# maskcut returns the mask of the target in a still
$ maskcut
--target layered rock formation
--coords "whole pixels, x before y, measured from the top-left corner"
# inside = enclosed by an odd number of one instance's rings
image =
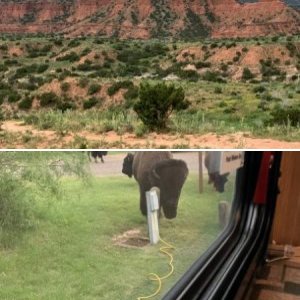
[[[153,37],[164,38],[174,37],[181,38],[198,38],[210,36],[217,38],[226,37],[250,37],[262,35],[272,35],[281,33],[288,34],[300,32],[300,11],[295,7],[288,6],[283,0],[259,0],[253,3],[242,3],[235,0],[45,0],[0,0],[0,32],[19,33],[34,33],[39,32],[46,33],[55,32],[62,32],[70,36],[75,36],[83,34],[89,34],[109,36],[116,36],[122,38],[149,38]]]

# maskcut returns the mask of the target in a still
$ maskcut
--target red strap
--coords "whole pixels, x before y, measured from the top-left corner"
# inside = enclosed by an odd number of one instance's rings
[[[267,193],[269,177],[269,173],[270,165],[273,159],[273,153],[269,151],[263,153],[258,179],[254,196],[254,203],[257,204],[265,204],[267,200]]]

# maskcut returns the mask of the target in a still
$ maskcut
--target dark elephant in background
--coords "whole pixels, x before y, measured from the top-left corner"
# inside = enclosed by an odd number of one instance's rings
[[[160,211],[162,209],[166,218],[171,219],[177,217],[177,210],[179,199],[183,185],[184,184],[188,174],[188,169],[186,163],[181,160],[173,159],[171,152],[164,152],[137,152],[134,154],[128,154],[124,159],[122,172],[130,177],[134,176],[135,179],[138,183],[140,191],[140,209],[143,215],[147,215],[146,192],[150,190],[153,187],[158,187],[160,190]]]
[[[228,180],[228,177],[229,173],[223,174],[221,175],[219,172],[219,158],[220,152],[214,151],[210,152],[206,152],[205,154],[205,158],[204,163],[208,171],[208,175],[209,179],[208,183],[213,185],[218,192],[223,193],[225,190],[225,185]]]

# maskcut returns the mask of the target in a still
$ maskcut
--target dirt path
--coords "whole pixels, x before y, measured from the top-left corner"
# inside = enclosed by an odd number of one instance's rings
[[[99,162],[99,163],[92,162],[89,164],[91,172],[93,175],[101,177],[104,176],[118,176],[120,175],[127,176],[121,173],[122,169],[123,160],[127,153],[128,152],[124,151],[119,154],[112,154],[108,153],[108,155],[104,158],[105,162],[103,163]],[[198,152],[179,152],[177,153],[173,153],[174,158],[183,160],[187,163],[190,173],[198,173]],[[207,170],[203,167],[204,173]]]
[[[152,133],[140,138],[133,134],[127,133],[123,135],[119,135],[114,132],[110,132],[103,134],[98,134],[85,131],[74,133],[68,133],[63,135],[51,130],[40,131],[29,125],[25,125],[21,122],[13,121],[5,121],[2,126],[2,131],[0,137],[0,148],[41,148],[49,149],[60,148],[64,149],[73,148],[82,148],[82,144],[87,148],[118,149],[122,148],[124,149],[153,148],[153,149],[166,148],[199,149],[217,148],[222,149],[232,149],[236,148],[255,149],[300,149],[300,142],[290,142],[271,139],[253,138],[246,133],[237,133],[225,135],[219,135],[212,133],[201,135],[158,134]],[[24,135],[28,136],[24,140]]]

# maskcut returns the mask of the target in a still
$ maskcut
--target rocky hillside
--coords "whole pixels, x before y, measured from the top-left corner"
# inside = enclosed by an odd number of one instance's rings
[[[77,36],[83,34],[88,34],[119,37],[124,38],[140,38],[145,39],[153,37],[163,38],[168,37],[185,38],[185,39],[211,36],[216,38],[231,37],[249,37],[265,35],[288,34],[300,32],[300,10],[294,6],[289,6],[286,2],[279,0],[260,0],[246,4],[236,0],[96,0],[0,0],[0,32],[11,33],[62,32],[69,36]],[[293,5],[294,1],[289,0]]]

